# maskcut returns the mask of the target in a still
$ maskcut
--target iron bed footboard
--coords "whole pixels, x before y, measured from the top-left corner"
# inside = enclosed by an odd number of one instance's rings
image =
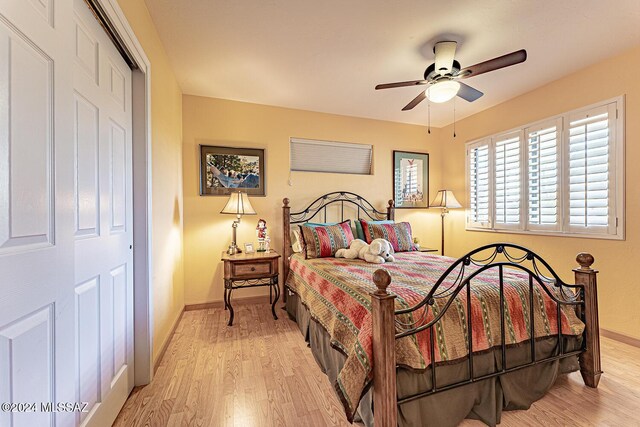
[[[374,399],[374,422],[376,426],[397,426],[397,406],[441,392],[499,376],[533,366],[577,355],[579,359],[582,378],[587,386],[596,388],[601,375],[596,275],[597,271],[591,268],[595,258],[587,253],[579,253],[576,259],[580,267],[573,270],[575,274],[575,284],[566,284],[545,261],[531,250],[521,246],[505,243],[496,243],[475,249],[459,259],[448,268],[421,302],[410,308],[395,310],[394,300],[396,296],[386,291],[392,279],[387,270],[379,269],[372,276],[377,289],[372,295],[374,373],[373,377]],[[501,341],[499,346],[501,357],[501,368],[488,374],[478,375],[474,373],[473,329],[471,311],[471,293],[472,281],[477,275],[491,269],[498,269],[500,304]],[[468,367],[469,377],[464,380],[438,387],[437,382],[438,365],[435,361],[434,328],[462,290],[466,291]],[[506,268],[527,272],[529,289],[529,333],[530,361],[508,367],[505,333],[505,309],[504,276]],[[431,362],[431,389],[398,399],[396,388],[395,340],[429,329],[429,349]],[[558,338],[555,354],[537,358],[533,306],[534,285],[539,286],[556,304],[556,333],[549,336]],[[561,312],[563,306],[573,307],[585,325],[581,349],[565,351]],[[426,314],[437,298],[447,298],[443,308],[426,323]],[[423,310],[418,320],[402,321],[400,317],[416,313]],[[479,254],[489,252],[488,256],[482,259],[473,258]],[[473,264],[478,268],[468,273],[465,268]],[[539,267],[541,263],[551,277],[544,275]],[[518,251],[519,255],[514,257],[513,250]],[[525,262],[531,263],[531,267],[524,266]],[[504,261],[497,259],[504,256]]]

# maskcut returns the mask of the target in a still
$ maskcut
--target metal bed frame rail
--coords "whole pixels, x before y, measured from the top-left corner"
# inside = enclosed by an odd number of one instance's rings
[[[392,278],[386,270],[380,269],[374,273],[373,280],[377,289],[372,295],[374,375],[374,424],[378,426],[397,426],[397,405],[423,398],[436,393],[495,377],[535,365],[578,355],[581,373],[585,384],[591,387],[597,387],[601,373],[598,325],[596,271],[590,268],[595,259],[590,254],[580,253],[576,259],[581,268],[574,269],[576,284],[566,284],[543,259],[527,248],[517,245],[505,243],[496,243],[475,249],[453,263],[437,281],[424,299],[413,307],[396,310],[394,304],[395,296],[387,291]],[[474,375],[473,332],[471,309],[471,297],[472,280],[482,272],[498,269],[501,331],[501,368],[489,374]],[[464,290],[466,294],[466,319],[469,377],[465,380],[437,387],[437,365],[435,361],[434,328],[455,299]],[[529,334],[530,362],[507,367],[507,347],[505,333],[505,312],[504,277],[505,269],[514,269],[526,272],[528,276],[529,298]],[[418,333],[429,328],[429,347],[431,363],[431,389],[426,391],[398,399],[396,388],[395,340]],[[536,359],[536,348],[534,314],[534,284],[543,291],[556,303],[557,325],[557,345],[554,355]],[[562,306],[573,307],[585,325],[582,346],[579,350],[565,351],[562,324]],[[427,321],[429,310],[435,303],[436,299],[444,299],[444,305],[431,320]],[[542,273],[541,266],[545,270],[549,276]]]

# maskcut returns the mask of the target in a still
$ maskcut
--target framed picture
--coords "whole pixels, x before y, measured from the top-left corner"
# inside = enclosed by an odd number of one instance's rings
[[[200,176],[200,195],[212,195],[225,196],[234,191],[242,190],[251,196],[265,196],[265,172],[264,149],[239,148],[201,145],[200,150],[201,163]]]
[[[393,189],[395,208],[429,208],[429,155],[426,153],[408,152],[393,150]]]
[[[250,254],[255,252],[254,248],[253,243],[245,243],[244,245],[246,254]]]

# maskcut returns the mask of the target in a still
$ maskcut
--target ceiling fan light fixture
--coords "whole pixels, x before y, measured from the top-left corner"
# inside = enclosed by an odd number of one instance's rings
[[[456,96],[460,88],[460,83],[452,80],[444,80],[431,85],[425,90],[425,94],[430,101],[436,103],[442,103],[450,100]]]

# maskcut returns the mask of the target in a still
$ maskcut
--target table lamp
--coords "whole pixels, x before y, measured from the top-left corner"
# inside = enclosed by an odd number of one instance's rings
[[[461,205],[455,197],[452,191],[444,189],[446,190],[439,190],[436,196],[430,205],[430,207],[436,207],[441,208],[441,255],[444,255],[444,244],[445,240],[444,229],[444,223],[445,215],[447,214],[449,209],[459,208],[463,207]]]
[[[227,253],[231,255],[242,252],[236,243],[236,231],[242,215],[255,215],[256,213],[251,205],[247,194],[239,191],[230,194],[229,199],[221,212],[223,214],[232,214],[237,216],[232,225],[233,234],[232,235],[232,241],[228,249]]]

